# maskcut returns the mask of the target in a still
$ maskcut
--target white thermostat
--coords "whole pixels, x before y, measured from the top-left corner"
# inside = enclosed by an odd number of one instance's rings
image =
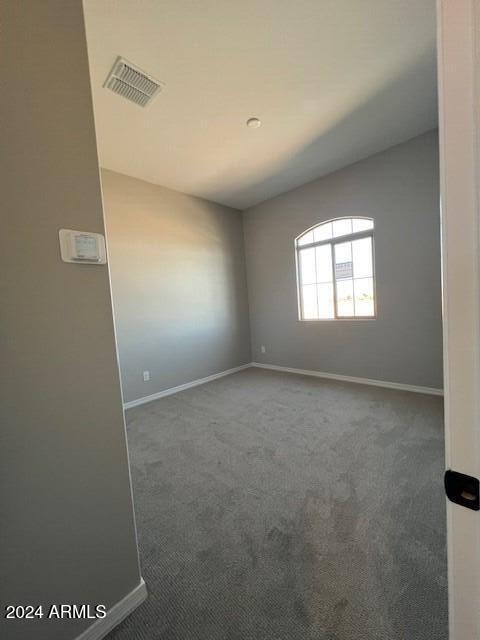
[[[65,229],[61,229],[59,233],[61,256],[63,261],[73,263],[106,264],[106,259],[105,241],[102,234]]]

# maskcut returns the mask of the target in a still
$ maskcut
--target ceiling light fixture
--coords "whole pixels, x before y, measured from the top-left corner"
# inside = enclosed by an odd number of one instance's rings
[[[260,119],[256,117],[252,117],[248,119],[246,123],[249,128],[259,128],[261,125],[262,124]]]

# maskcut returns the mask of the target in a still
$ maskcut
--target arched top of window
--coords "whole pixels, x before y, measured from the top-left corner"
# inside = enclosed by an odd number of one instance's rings
[[[375,227],[372,218],[360,217],[351,217],[349,218],[339,218],[321,223],[310,228],[297,237],[296,242],[298,247],[317,243],[371,230]]]

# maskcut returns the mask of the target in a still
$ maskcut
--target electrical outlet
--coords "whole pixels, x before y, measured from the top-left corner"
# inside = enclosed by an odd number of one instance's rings
[[[150,372],[148,371],[143,371],[143,381],[146,382],[150,380]]]
[[[262,354],[266,353],[266,349],[265,345],[261,345],[261,352]]]

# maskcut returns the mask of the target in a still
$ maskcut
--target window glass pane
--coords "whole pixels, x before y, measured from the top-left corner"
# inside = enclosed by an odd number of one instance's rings
[[[373,229],[374,225],[373,220],[365,219],[360,219],[362,218],[357,219],[353,218],[355,219],[352,219],[352,223],[353,231],[354,233],[366,230]]]
[[[335,245],[335,263],[339,263],[352,260],[351,245],[353,243],[349,242],[343,242]]]
[[[356,278],[373,277],[372,254],[372,237],[368,237],[353,241],[352,242],[353,266],[354,271],[353,276]]]
[[[324,240],[332,238],[332,223],[325,223],[318,226],[313,230],[314,238],[315,242]]]
[[[352,219],[340,219],[333,221],[333,237],[338,237],[343,235],[347,235],[352,233]]]
[[[317,294],[317,285],[306,285],[302,287],[302,315],[303,319],[318,319]]]
[[[373,282],[373,278],[354,279],[355,305],[355,316],[374,316],[374,301]]]
[[[310,231],[299,238],[297,242],[298,246],[301,246],[312,243],[314,240],[313,231]]]
[[[333,283],[327,283],[323,284],[319,284],[317,287],[318,304],[319,318],[326,319],[334,318],[334,310],[333,287]]]
[[[316,281],[319,283],[332,281],[332,272],[331,249],[331,244],[319,245],[315,250],[316,252],[316,269],[317,277]]]
[[[335,245],[335,278],[338,280],[352,278],[353,276],[352,249],[351,251],[352,242],[347,242]]]
[[[299,254],[300,259],[300,263],[301,285],[312,284],[316,282],[315,255],[315,248],[309,248],[300,251]]]
[[[353,279],[347,280],[340,280],[336,282],[337,290],[337,311],[339,316],[354,316],[353,282]]]

